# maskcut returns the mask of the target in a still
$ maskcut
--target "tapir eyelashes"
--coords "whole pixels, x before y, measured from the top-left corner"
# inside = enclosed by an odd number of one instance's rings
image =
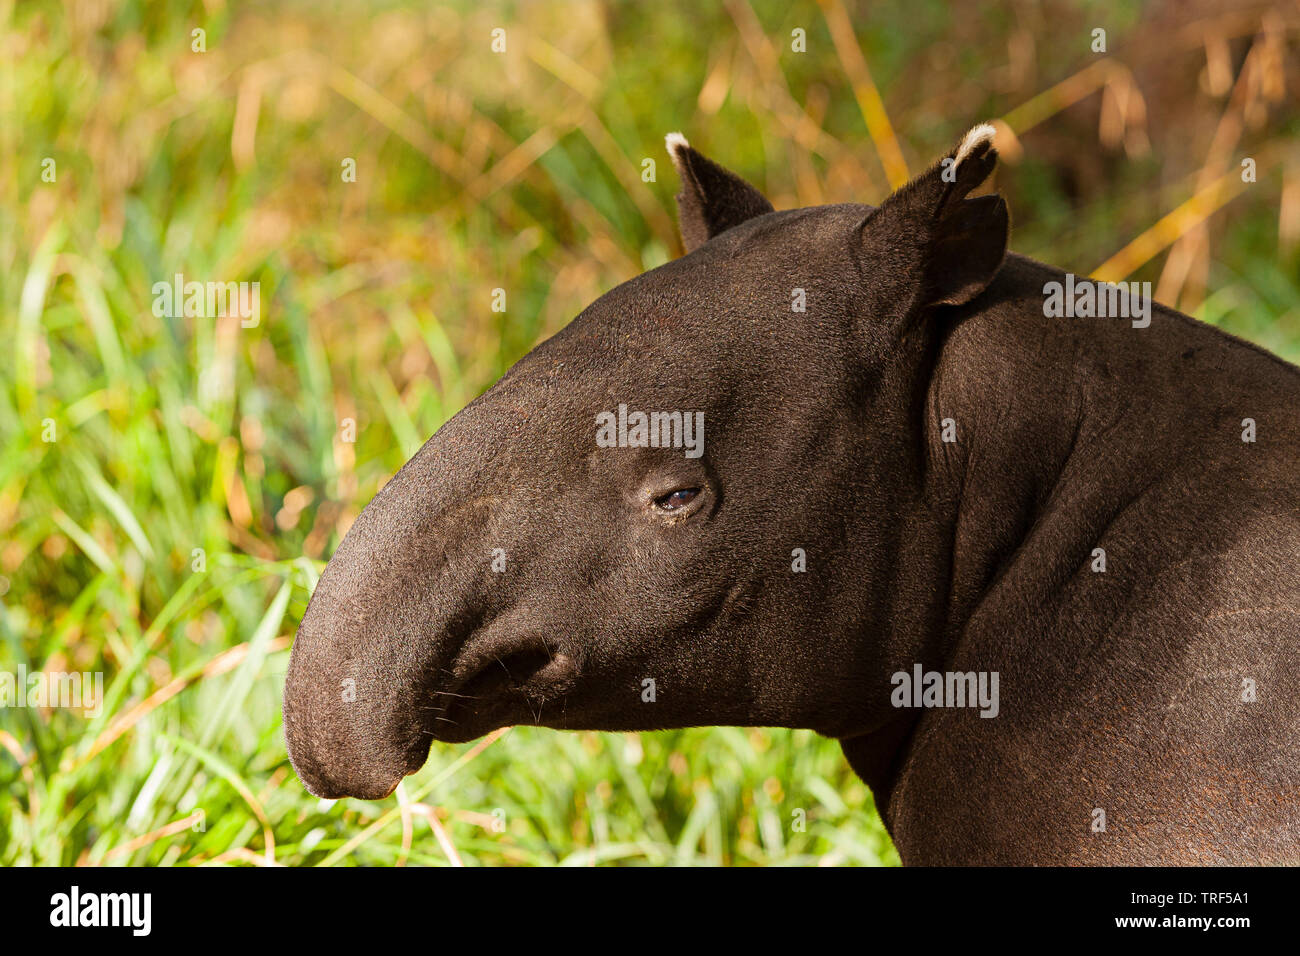
[[[701,488],[695,487],[675,490],[656,499],[654,503],[656,508],[665,511],[675,511],[690,503],[700,492]]]

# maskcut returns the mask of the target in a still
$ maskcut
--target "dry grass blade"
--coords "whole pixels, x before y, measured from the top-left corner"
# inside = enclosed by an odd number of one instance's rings
[[[1018,136],[1085,98],[1104,86],[1115,68],[1115,64],[1106,58],[1097,61],[1036,95],[1003,115],[1000,121]]]
[[[850,82],[870,137],[875,147],[891,187],[897,189],[909,180],[908,168],[878,89],[873,79],[841,0],[818,0],[831,35],[840,61]]]
[[[104,863],[115,857],[122,856],[128,857],[136,851],[157,841],[185,831],[191,829],[194,824],[200,822],[203,818],[202,813],[196,812],[183,819],[175,821],[144,835],[108,850],[103,857]]]
[[[463,867],[464,864],[445,827],[439,818],[436,808],[422,803],[412,805],[411,810],[420,813],[428,822],[439,844],[451,865],[457,867]]]
[[[441,783],[462,768],[508,732],[512,728],[502,728],[486,736],[421,787],[411,800],[418,802]],[[317,865],[322,866],[330,866],[346,856],[389,824],[401,813],[401,806],[390,809],[331,853]]]
[[[200,672],[189,677],[176,678],[153,693],[134,707],[114,719],[96,739],[90,749],[85,755],[61,769],[70,771],[86,764],[141,720],[164,703],[198,681],[223,674],[236,668],[242,663],[251,648],[251,644],[246,642],[232,647],[213,658]],[[288,650],[292,644],[293,637],[288,635],[274,638],[268,645],[267,654]]]
[[[1122,280],[1243,191],[1246,185],[1236,171],[1231,171],[1196,193],[1158,221],[1093,270],[1091,278],[1104,282],[1117,282]]]

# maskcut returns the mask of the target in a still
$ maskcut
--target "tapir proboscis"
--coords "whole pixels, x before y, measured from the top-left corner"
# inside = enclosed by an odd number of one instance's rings
[[[1265,351],[1121,288],[1096,285],[1006,251],[1010,222],[1003,198],[971,195],[995,167],[994,129],[981,124],[934,166],[876,206],[844,204],[777,212],[756,189],[670,134],[685,255],[611,289],[439,429],[362,511],[324,570],[296,635],[283,697],[288,754],[307,790],[324,797],[382,798],[425,762],[432,741],[464,742],[513,723],[617,732],[721,724],[807,728],[834,738],[869,787],[905,864],[1171,864],[1300,862],[1300,369]]]

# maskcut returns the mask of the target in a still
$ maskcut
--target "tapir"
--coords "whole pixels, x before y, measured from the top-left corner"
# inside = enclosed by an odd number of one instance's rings
[[[1008,251],[1009,211],[997,194],[972,195],[995,169],[994,129],[985,123],[880,205],[842,204],[777,212],[758,190],[671,134],[684,255],[609,290],[441,427],[364,508],[325,567],[296,633],[282,708],[288,753],[302,784],[319,797],[383,798],[426,761],[432,741],[465,742],[510,724],[612,732],[723,725],[807,728],[838,741],[849,764],[869,787],[904,864],[1275,864],[1300,862],[1300,369],[1266,351],[1157,303],[1106,316],[1098,305],[1063,315],[1048,300],[1086,281]],[[1114,287],[1094,294],[1115,308]]]

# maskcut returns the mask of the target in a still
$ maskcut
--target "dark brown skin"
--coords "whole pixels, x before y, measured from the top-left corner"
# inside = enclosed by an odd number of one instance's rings
[[[990,174],[997,158],[988,141],[968,138],[959,149],[918,179],[882,203],[775,212],[751,186],[675,141],[686,256],[613,289],[446,424],[366,508],[326,568],[298,631],[284,694],[286,738],[295,769],[313,794],[381,798],[425,761],[431,740],[465,741],[514,722],[566,729],[639,730],[699,725],[802,726],[840,739],[849,762],[870,786],[906,864],[1300,863],[1300,369],[1160,305],[1145,329],[1118,318],[1045,318],[1043,285],[1063,272],[1005,252],[1009,224],[1002,199],[966,196]],[[704,455],[688,459],[680,448],[597,448],[594,417],[618,408],[704,412]],[[895,708],[891,674],[924,670],[998,672],[1000,710]],[[807,551],[807,572],[792,572],[792,550]],[[807,312],[791,311],[793,289],[805,289]],[[1257,441],[1242,442],[1244,418],[1254,419]],[[957,441],[942,441],[941,420],[952,419]],[[1094,572],[1094,548],[1105,549],[1106,571]]]

